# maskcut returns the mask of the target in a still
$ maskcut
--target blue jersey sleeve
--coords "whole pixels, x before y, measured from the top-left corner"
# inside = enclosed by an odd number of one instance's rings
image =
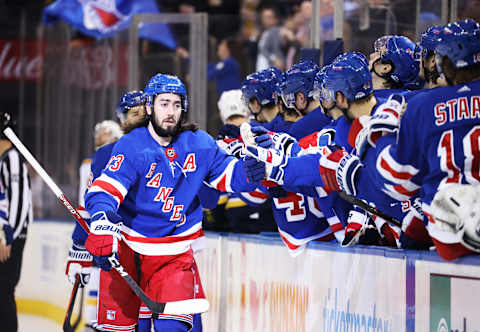
[[[423,151],[424,143],[424,138],[421,133],[417,128],[424,128],[423,118],[416,115],[423,110],[418,107],[420,103],[415,100],[419,97],[412,99],[408,106],[406,111],[402,118],[399,132],[395,142],[391,135],[387,135],[381,138],[377,144],[377,148],[376,169],[380,176],[378,179],[382,182],[381,189],[390,196],[397,200],[404,201],[417,194],[420,188],[420,184],[415,182],[416,176],[419,173],[422,166],[423,154],[418,151]]]
[[[319,161],[321,157],[321,154],[309,154],[306,155],[289,158],[288,162],[284,170],[284,182],[286,186],[291,187],[306,187],[310,186],[319,187],[323,187],[323,182],[320,175],[319,168]]]
[[[249,192],[254,190],[258,186],[255,184],[248,183],[242,161],[237,159],[236,158],[225,153],[214,140],[210,138],[210,163],[208,169],[208,173],[206,181],[210,186],[218,190],[226,192]]]
[[[198,197],[203,208],[210,209],[212,209],[216,207],[218,203],[219,199],[221,193],[217,190],[209,187],[207,185],[203,184],[200,188],[198,193]]]

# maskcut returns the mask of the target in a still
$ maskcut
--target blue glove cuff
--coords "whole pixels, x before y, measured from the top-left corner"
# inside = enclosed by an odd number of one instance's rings
[[[109,260],[108,261],[109,256],[93,256],[94,261],[97,266],[103,270],[107,272],[108,272],[111,270],[112,266]],[[117,258],[118,260],[118,256],[116,253],[115,255]]]

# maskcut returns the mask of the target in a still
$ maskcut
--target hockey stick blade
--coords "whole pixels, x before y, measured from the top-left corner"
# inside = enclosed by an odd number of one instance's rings
[[[129,285],[134,292],[153,313],[162,314],[173,314],[177,315],[182,314],[193,314],[206,312],[209,308],[209,302],[205,299],[191,299],[179,301],[167,302],[157,302],[148,297],[132,277],[127,273],[114,255],[113,255],[108,258],[112,266]]]
[[[80,284],[80,277],[81,276],[77,275],[76,278],[71,294],[70,299],[67,310],[64,320],[63,325],[63,331],[66,332],[75,332],[75,330],[78,325],[78,324],[71,325],[71,322],[70,322],[74,306],[76,297]]]
[[[393,217],[388,215],[363,201],[357,198],[352,197],[341,191],[338,191],[339,196],[346,201],[354,205],[356,205],[362,209],[383,219],[392,224],[401,228],[402,224],[401,222]]]

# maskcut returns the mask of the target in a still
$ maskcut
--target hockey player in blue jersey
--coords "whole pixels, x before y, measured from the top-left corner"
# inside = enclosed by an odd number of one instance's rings
[[[72,236],[72,247],[69,252],[66,271],[70,281],[74,283],[76,275],[80,275],[81,285],[87,287],[87,303],[94,303],[86,306],[86,319],[87,321],[86,330],[96,330],[97,314],[97,304],[99,277],[98,267],[92,265],[94,260],[85,248],[85,242],[88,234],[81,228],[79,224],[76,224]],[[142,91],[131,91],[123,95],[116,110],[116,114],[120,121],[122,132],[127,133],[132,130],[138,125],[143,125],[138,120],[144,118],[145,110],[145,103],[146,99]],[[89,170],[90,186],[93,179],[98,177],[110,158],[111,152],[116,141],[99,147],[95,153]],[[78,209],[84,219],[89,219],[90,217],[81,203]],[[81,192],[82,197],[81,202],[83,201],[84,192]],[[147,331],[147,329],[140,329],[140,331]],[[117,139],[122,136],[118,135]]]
[[[315,189],[306,191],[305,188],[285,187],[289,191],[279,195],[277,190],[270,189],[273,199],[272,208],[280,234],[290,253],[295,256],[302,252],[308,242],[314,240],[327,241],[335,238],[341,243],[344,237],[344,227],[342,222],[346,223],[348,211],[351,207],[347,207],[347,203],[342,201],[335,193],[328,197],[319,197]],[[316,153],[321,146],[331,144],[334,138],[334,132],[333,128],[334,120],[329,126],[331,128],[316,132],[297,141],[286,133],[267,133],[259,128],[250,128],[255,136],[255,142],[261,147],[266,148],[274,146],[289,155]],[[312,96],[316,101],[324,102],[320,92],[325,70],[316,73]],[[332,103],[325,108],[327,116],[339,117],[343,113]]]
[[[319,66],[310,61],[300,61],[292,66],[285,74],[284,82],[280,87],[281,96],[284,103],[288,108],[293,108],[303,115],[303,118],[298,120],[291,126],[287,132],[294,138],[299,139],[320,130],[331,121],[329,118],[323,114],[321,107],[318,101],[313,98],[313,92],[315,76],[319,70]]]
[[[433,26],[423,33],[422,32],[420,43],[422,58],[420,70],[420,74],[426,82],[425,88],[434,88],[440,86],[446,86],[447,84],[444,77],[439,74],[435,63],[435,56],[434,51],[438,41],[438,37],[443,27],[439,26]]]
[[[242,198],[250,204],[255,200],[271,197],[273,213],[281,236],[292,255],[298,255],[305,247],[306,243],[311,240],[323,238],[325,240],[333,239],[332,233],[327,222],[322,223],[325,219],[324,215],[319,209],[312,197],[309,198],[299,193],[293,192],[287,192],[281,188],[271,187],[267,190],[265,187],[261,186],[260,192],[249,193],[249,198],[242,194]],[[276,116],[269,122],[261,123],[264,127],[253,127],[259,130],[255,134],[268,136],[274,133],[283,133],[287,131],[291,125],[301,117],[299,112],[292,106],[288,107],[284,104],[284,100],[280,96],[281,88],[286,81],[280,81],[278,70],[271,69],[276,75],[276,80],[270,78],[270,75],[264,75],[265,71],[256,74],[251,76],[261,78],[258,82],[254,81],[249,84],[248,79],[243,89],[245,100],[267,100],[271,103],[275,103]],[[264,128],[270,130],[269,134]],[[263,198],[262,194],[267,196]],[[254,193],[255,197],[251,197]],[[267,186],[272,185],[267,183]]]
[[[371,77],[366,61],[359,54],[348,53],[339,57],[333,64],[326,74],[325,88],[330,96],[331,100],[335,100],[336,105],[345,115],[339,119],[336,128],[335,143],[348,151],[352,151],[355,145],[355,137],[362,127],[361,123],[365,117],[377,112],[388,112],[383,109],[377,110],[377,101],[372,94]],[[326,185],[320,178],[320,174],[314,171],[319,159],[322,169],[322,160],[329,160],[316,155],[298,157],[286,161],[282,156],[275,167],[267,168],[270,180],[277,181],[290,185],[301,186],[311,184],[321,186]],[[385,244],[396,246],[400,231],[392,228],[380,218],[375,218],[376,228],[383,234]],[[351,222],[347,228],[347,243],[353,239],[362,228],[364,218],[355,213],[353,217],[362,219],[362,222]],[[348,161],[353,165],[352,170],[357,170],[359,163],[358,157]],[[376,195],[380,197],[372,197],[368,200],[372,202],[379,200],[391,199],[384,195]],[[351,195],[357,195],[352,191],[346,191]]]
[[[263,72],[256,72],[247,76],[245,80],[242,82],[241,89],[244,100],[250,111],[258,123],[264,123],[272,121],[278,114],[278,110],[276,106],[275,93],[275,85],[269,84],[265,84],[265,80],[274,78],[271,76],[267,77]]]
[[[433,239],[437,251],[443,258],[450,260],[468,254],[480,252],[480,241],[478,211],[479,204],[472,201],[480,181],[479,169],[480,152],[479,148],[480,126],[480,67],[479,63],[480,43],[480,26],[473,19],[449,24],[441,29],[435,49],[436,64],[440,75],[444,75],[449,86],[426,91],[411,99],[399,125],[398,137],[394,143],[385,145],[379,152],[376,163],[378,172],[379,187],[395,199],[403,199],[411,196],[420,189],[424,190],[423,209],[429,217],[428,230]],[[418,174],[427,171],[425,176],[418,178]],[[411,149],[414,144],[417,148]]]
[[[369,64],[372,75],[373,88],[377,98],[386,98],[392,93],[401,93],[407,89],[417,89],[422,87],[416,85],[420,68],[420,51],[418,46],[405,36],[383,36],[375,41],[374,46],[374,52],[370,53]]]
[[[347,182],[354,191],[365,172],[377,170],[372,178],[380,190],[397,200],[403,201],[423,191],[422,202],[423,210],[429,219],[428,231],[440,256],[448,260],[472,253],[480,252],[480,243],[478,205],[475,201],[480,178],[478,161],[480,157],[479,143],[480,131],[480,87],[479,83],[480,71],[478,56],[480,49],[480,25],[472,20],[467,20],[449,24],[441,29],[435,49],[436,62],[440,76],[444,75],[449,86],[425,91],[412,98],[409,102],[405,112],[397,124],[398,135],[392,140],[391,135],[385,135],[376,141],[376,159],[363,167],[357,167],[351,163],[346,162],[350,157],[339,162],[336,167],[336,179],[342,190]],[[387,127],[370,126],[370,135],[383,129],[390,133],[393,122]],[[350,174],[343,177],[339,174]]]
[[[284,74],[277,68],[271,67],[260,72],[254,73],[248,76],[242,84],[242,94],[245,102],[255,119],[255,121],[269,130],[277,132],[284,132],[302,115],[294,110],[287,109],[281,106],[279,102],[279,87],[283,80]]]
[[[86,327],[95,331],[97,312],[97,301],[98,295],[99,273],[96,266],[90,267],[92,259],[84,247],[87,234],[77,223],[72,235],[73,245],[69,253],[69,259],[67,265],[67,273],[72,283],[75,279],[75,274],[80,272],[82,285],[88,284],[87,286],[88,290],[87,299],[92,298],[94,305],[94,313],[90,313],[91,318]],[[131,91],[124,94],[120,100],[116,110],[116,114],[120,122],[122,132],[126,134],[138,127],[145,125],[145,109],[146,97],[142,91]],[[90,183],[99,176],[107,164],[110,159],[112,150],[116,141],[100,147],[94,154],[90,172]],[[138,328],[138,332],[150,332],[152,315],[151,311],[146,307],[143,304],[140,309]],[[194,326],[191,331],[201,331],[202,327],[199,313],[194,316]],[[205,203],[204,197],[208,195],[201,195],[207,191],[206,186],[204,186],[198,195],[203,206]],[[77,208],[85,220],[90,218],[89,214],[85,211],[83,206]],[[89,314],[90,309],[87,305],[86,311],[86,315]],[[82,265],[77,265],[80,259]]]
[[[290,188],[288,192],[279,187],[272,187],[272,184],[262,183],[270,187],[266,188],[260,185],[261,192],[254,194],[259,195],[263,193],[268,193],[272,200],[272,208],[278,230],[291,255],[297,255],[301,253],[308,242],[314,240],[329,241],[338,236],[342,239],[342,234],[343,226],[335,214],[329,210],[327,213],[322,212],[315,199],[316,198],[295,191],[296,188]],[[271,122],[261,124],[266,128],[260,127],[253,127],[252,129],[261,141],[265,138],[265,144],[273,144],[270,138],[270,134],[274,136],[274,140],[287,149],[287,145],[296,140],[284,133],[288,128],[280,124],[287,122],[286,119],[296,120],[298,112],[294,107],[284,108],[284,102],[279,93],[276,100],[277,106],[280,106],[279,113]],[[252,89],[246,92],[249,98],[262,100],[262,94]],[[289,112],[294,114],[293,118],[288,117]],[[270,82],[265,79],[261,82],[266,84]],[[282,143],[278,142],[284,138],[286,139]],[[311,70],[309,74],[315,74]],[[299,145],[296,150],[300,150]],[[258,197],[252,197],[258,200]],[[329,222],[333,225],[330,227]],[[272,131],[264,129],[267,128]]]
[[[191,243],[202,234],[201,225],[202,212],[197,193],[203,181],[222,191],[252,191],[256,186],[248,182],[243,164],[253,163],[259,166],[256,173],[252,173],[255,167],[248,166],[250,178],[256,179],[263,171],[263,166],[251,159],[245,158],[241,161],[227,155],[219,149],[214,140],[207,134],[184,121],[187,109],[187,95],[183,83],[175,76],[157,74],[148,82],[144,91],[147,96],[147,126],[136,128],[119,140],[112,151],[112,157],[100,176],[92,184],[86,196],[86,207],[91,216],[90,232],[85,245],[101,268],[101,287],[109,288],[110,297],[100,289],[98,324],[105,330],[121,329],[132,332],[138,317],[139,302],[117,274],[107,272],[111,267],[107,257],[117,253],[121,263],[133,277],[137,274],[137,267],[140,274],[138,281],[146,293],[156,301],[171,301],[189,299],[202,295],[197,292],[202,288],[195,272]],[[191,325],[192,318],[187,309],[185,315],[171,316],[160,315],[154,322],[155,330],[186,331]],[[112,320],[112,309],[115,313]]]

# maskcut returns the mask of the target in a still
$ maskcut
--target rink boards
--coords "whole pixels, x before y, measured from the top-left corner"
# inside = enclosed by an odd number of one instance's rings
[[[452,330],[469,331],[480,326],[480,316],[478,312],[478,301],[480,297],[480,257],[468,257],[452,263],[443,262],[435,252],[404,251],[374,247],[340,248],[337,244],[311,243],[301,255],[291,258],[279,237],[264,235],[242,235],[207,233],[204,249],[196,253],[203,284],[211,305],[210,311],[203,315],[204,331],[286,331],[448,331]],[[19,311],[41,315],[62,322],[71,287],[64,274],[65,265],[73,223],[40,221],[32,225],[25,250],[22,276],[17,291]]]

